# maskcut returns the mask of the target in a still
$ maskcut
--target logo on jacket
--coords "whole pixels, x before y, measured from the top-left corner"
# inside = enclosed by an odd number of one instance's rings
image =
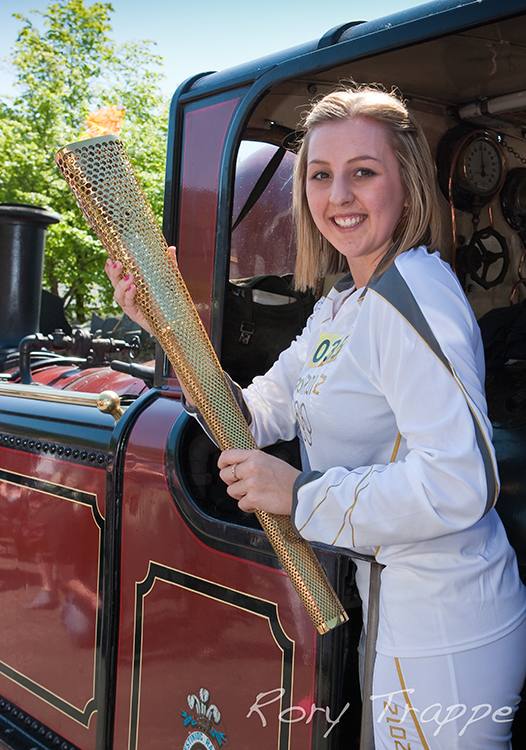
[[[183,724],[190,729],[182,750],[216,750],[226,744],[227,740],[225,734],[216,728],[221,721],[221,713],[215,704],[209,704],[210,698],[209,691],[205,688],[200,688],[198,696],[194,694],[188,695],[187,699],[191,714],[182,710]]]
[[[305,366],[310,368],[322,366],[334,361],[344,348],[349,338],[349,335],[344,336],[335,334],[321,334],[318,341],[315,351]]]

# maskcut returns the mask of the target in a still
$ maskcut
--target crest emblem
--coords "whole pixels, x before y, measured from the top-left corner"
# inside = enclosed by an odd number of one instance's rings
[[[209,704],[210,698],[209,691],[205,688],[200,688],[198,696],[194,694],[188,695],[187,699],[190,712],[182,711],[184,725],[190,729],[182,750],[216,750],[222,747],[227,742],[225,734],[215,728],[221,723],[221,713],[215,704]]]

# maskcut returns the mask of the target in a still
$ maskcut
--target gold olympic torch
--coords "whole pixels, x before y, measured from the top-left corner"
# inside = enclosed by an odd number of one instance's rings
[[[114,135],[104,135],[65,146],[54,156],[58,166],[73,192],[82,211],[113,261],[119,260],[127,273],[133,274],[137,288],[137,303],[183,384],[192,397],[220,449],[253,449],[258,448],[227,382],[222,369],[199,316],[150,206],[139,184],[121,141]],[[324,633],[349,619],[309,544],[294,532],[289,517],[256,511],[257,517],[318,631]]]

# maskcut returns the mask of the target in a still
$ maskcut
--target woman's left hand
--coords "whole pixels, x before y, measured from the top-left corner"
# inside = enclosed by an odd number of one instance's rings
[[[238,501],[239,508],[244,511],[251,512],[259,510],[279,515],[286,515],[290,516],[292,508],[293,485],[300,472],[289,464],[275,457],[258,450],[248,450],[232,449],[223,452],[218,461],[221,479],[228,485],[227,490],[228,494]]]

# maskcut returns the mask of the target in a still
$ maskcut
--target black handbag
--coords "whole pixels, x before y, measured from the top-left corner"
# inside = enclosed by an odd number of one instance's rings
[[[292,287],[293,274],[287,274],[283,276],[265,275],[230,281],[227,289],[222,344],[222,365],[226,372],[243,388],[250,383],[254,376],[265,373],[271,366],[282,352],[303,329],[308,318],[312,312],[316,300],[312,291],[299,292]]]

